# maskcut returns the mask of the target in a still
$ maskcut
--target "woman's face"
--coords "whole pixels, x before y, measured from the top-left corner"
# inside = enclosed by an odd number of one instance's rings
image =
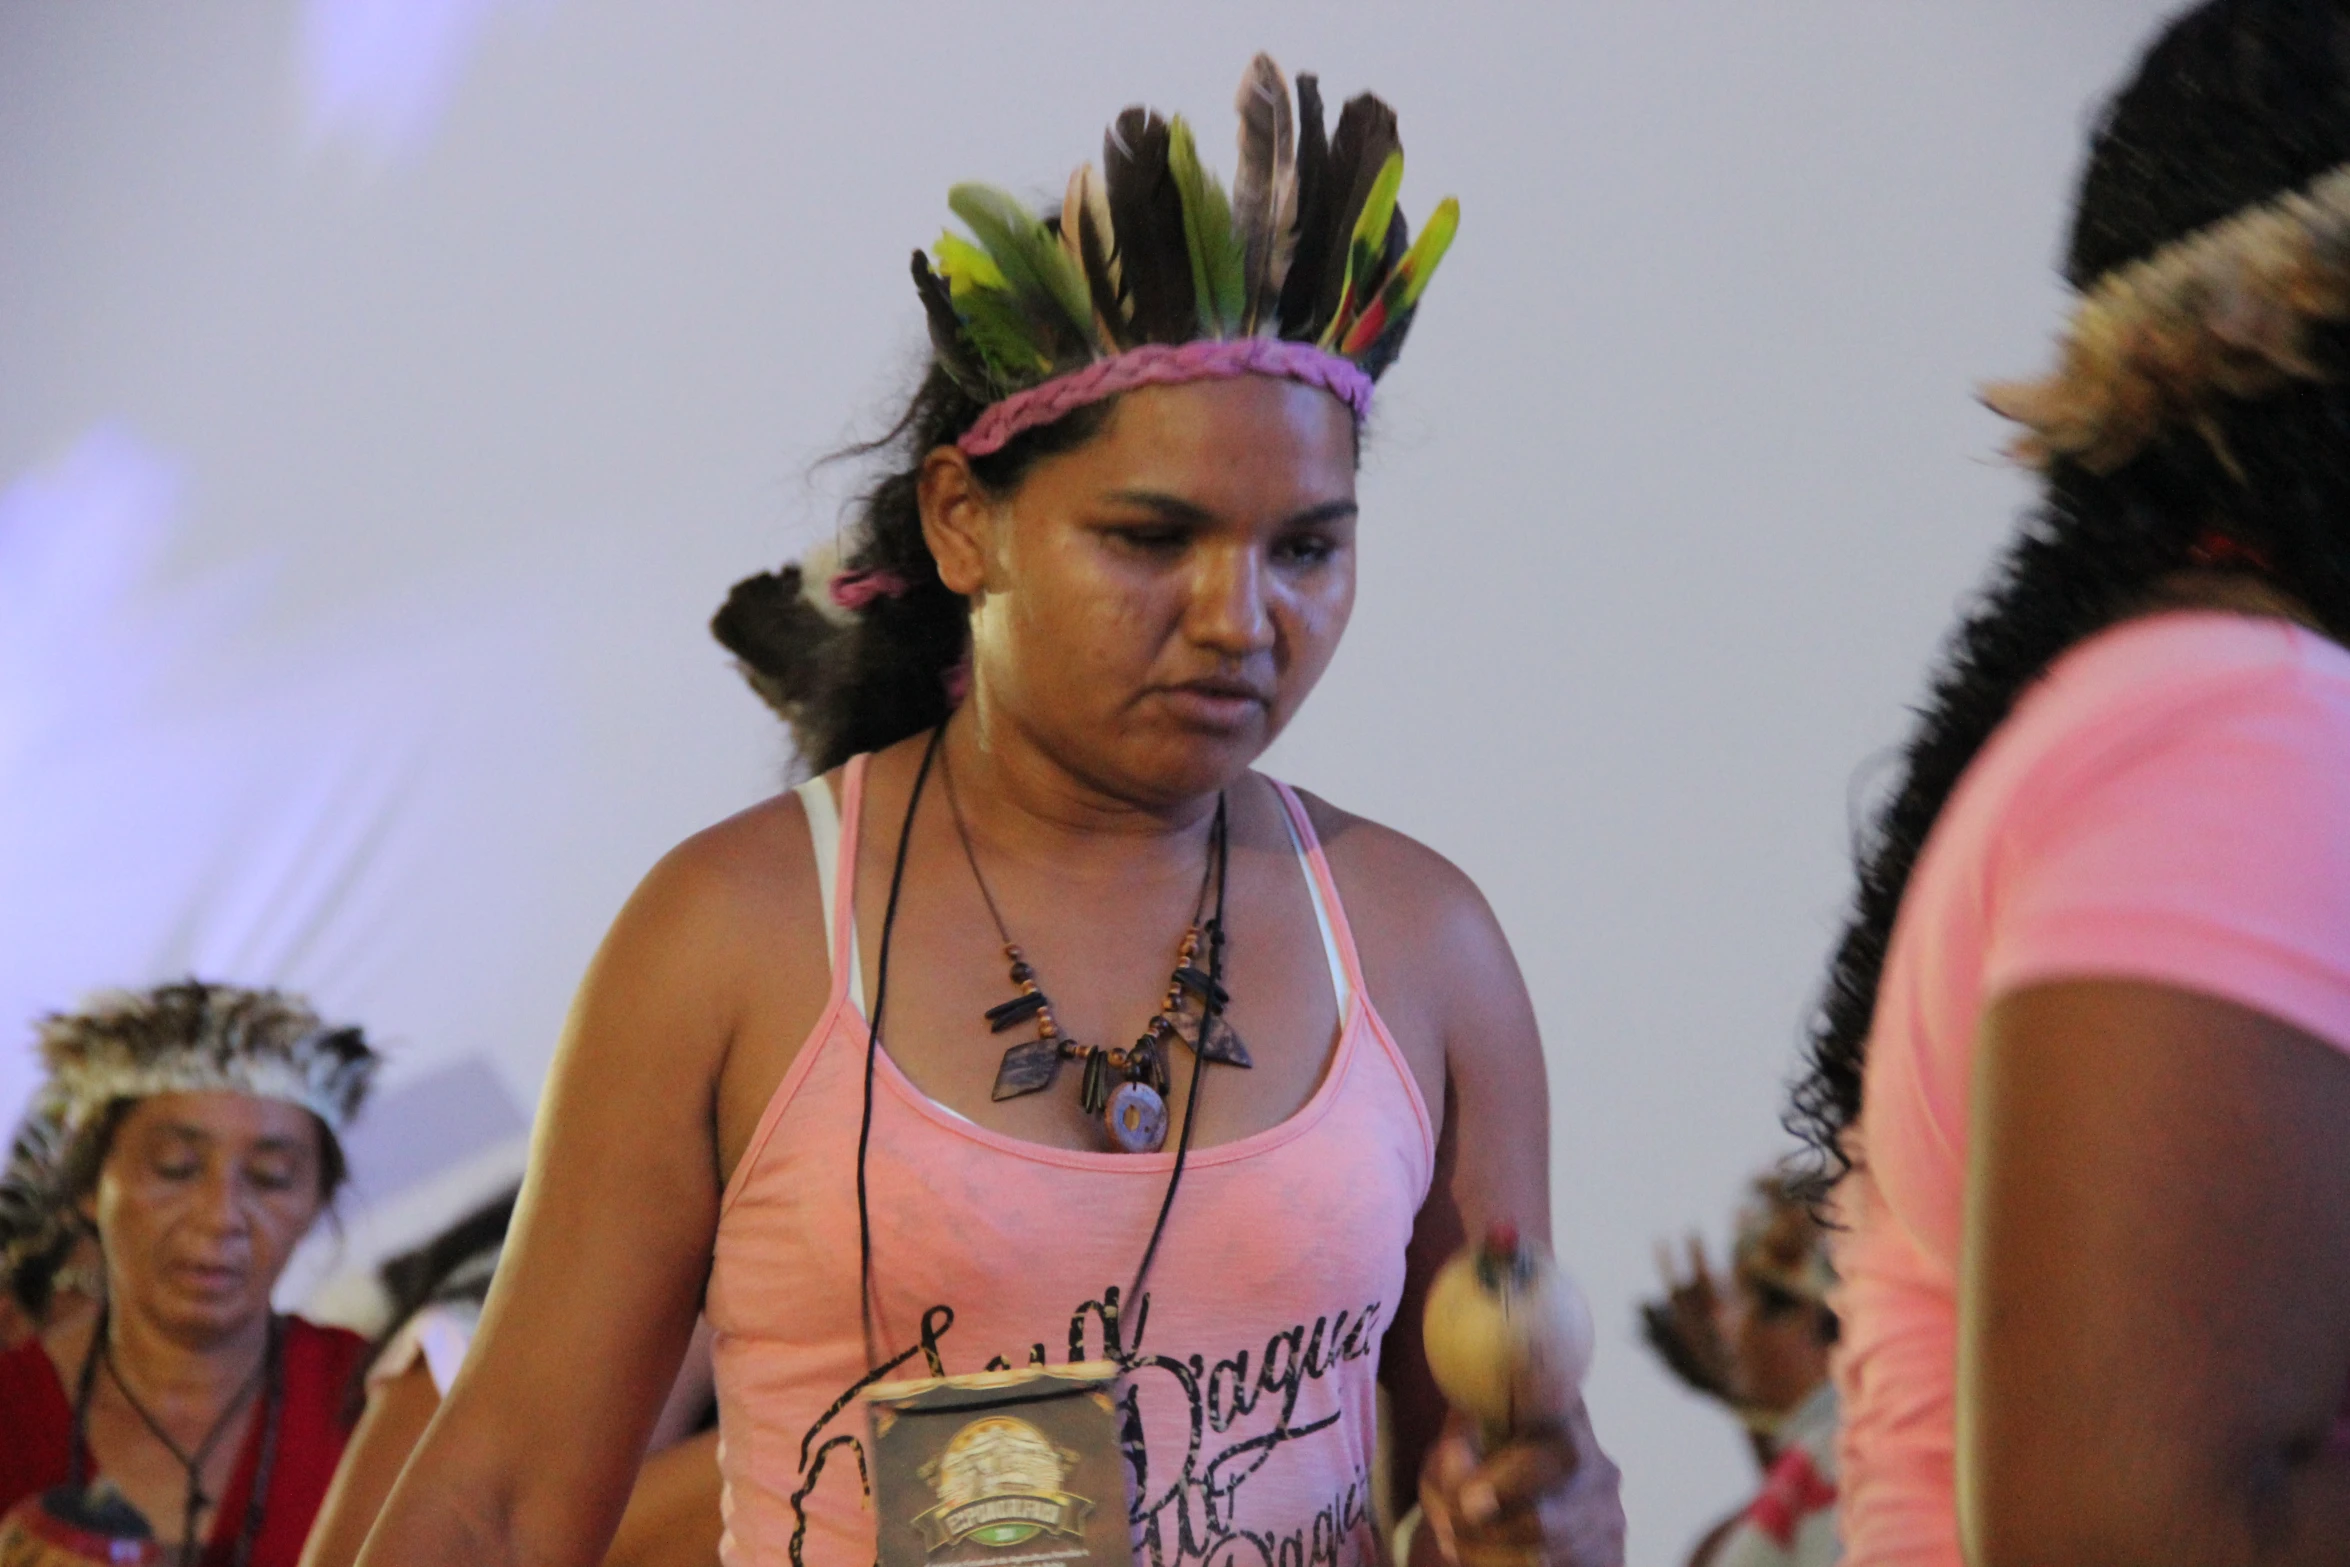
[[[1076,450],[1040,461],[1000,504],[973,490],[956,506],[929,506],[958,481],[927,474],[926,509],[950,514],[931,535],[945,581],[973,600],[974,698],[985,735],[1015,727],[1088,782],[1128,798],[1161,803],[1193,797],[1229,784],[1278,735],[1327,667],[1351,612],[1355,580],[1355,435],[1350,412],[1329,393],[1284,380],[1253,376],[1128,392],[1101,433]]]
[[[311,1111],[280,1101],[225,1091],[158,1094],[135,1103],[120,1123],[103,1164],[91,1207],[105,1256],[109,1294],[118,1311],[129,1309],[184,1339],[199,1342],[245,1329],[268,1312],[272,1290],[291,1253],[319,1214],[323,1201],[323,1129]]]
[[[1755,1278],[1740,1268],[1725,1301],[1724,1337],[1733,1350],[1737,1391],[1742,1402],[1779,1414],[1792,1411],[1814,1392],[1829,1374],[1829,1343],[1822,1330],[1822,1308]]]

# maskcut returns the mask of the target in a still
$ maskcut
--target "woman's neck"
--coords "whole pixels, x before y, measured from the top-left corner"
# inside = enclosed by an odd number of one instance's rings
[[[106,1350],[113,1370],[141,1402],[162,1419],[209,1420],[251,1383],[267,1352],[269,1324],[265,1314],[226,1333],[195,1338],[119,1304],[105,1316]]]
[[[2137,614],[2180,609],[2204,609],[2289,620],[2324,635],[2329,635],[2312,610],[2297,597],[2263,576],[2252,572],[2220,569],[2193,569],[2174,572],[2154,582]]]
[[[1213,792],[1163,805],[1137,803],[1061,764],[1009,721],[983,722],[969,704],[949,718],[941,764],[949,770],[967,826],[999,854],[1051,863],[1064,879],[1116,878],[1150,874],[1163,857],[1166,871],[1194,871],[1213,818],[1217,797]]]

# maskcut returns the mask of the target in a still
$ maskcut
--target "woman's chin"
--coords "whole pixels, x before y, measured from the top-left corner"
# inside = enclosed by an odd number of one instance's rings
[[[1136,780],[1138,794],[1155,803],[1173,803],[1197,799],[1228,787],[1243,776],[1271,742],[1270,726],[1261,720],[1245,727],[1207,731],[1189,727],[1169,728],[1135,747],[1130,764],[1120,770]]]
[[[272,1308],[267,1296],[257,1300],[241,1292],[233,1295],[173,1290],[160,1302],[157,1317],[172,1336],[186,1343],[201,1344],[233,1337],[266,1318]]]

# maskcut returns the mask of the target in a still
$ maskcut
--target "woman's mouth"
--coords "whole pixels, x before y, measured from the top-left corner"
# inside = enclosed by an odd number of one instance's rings
[[[1258,722],[1271,705],[1269,695],[1243,680],[1204,679],[1162,688],[1162,695],[1179,718],[1189,726],[1220,731],[1236,730]]]
[[[189,1293],[201,1296],[216,1296],[235,1293],[243,1287],[246,1269],[233,1264],[213,1262],[183,1261],[172,1264],[168,1271],[173,1281]]]

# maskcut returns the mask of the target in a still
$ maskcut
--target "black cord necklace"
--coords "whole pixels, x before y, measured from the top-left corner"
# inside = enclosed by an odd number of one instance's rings
[[[195,1567],[206,1545],[197,1528],[202,1513],[218,1500],[204,1493],[202,1471],[235,1419],[261,1390],[264,1396],[262,1440],[232,1560],[233,1567],[248,1567],[274,1468],[283,1403],[282,1322],[273,1315],[269,1321],[264,1356],[192,1454],[184,1450],[132,1390],[114,1360],[110,1338],[110,1308],[102,1304],[93,1337],[80,1374],[74,1416],[71,1480],[77,1492],[87,1486],[88,1424],[98,1370],[101,1364],[129,1407],[186,1472],[187,1486],[180,1550],[181,1567]]]
[[[884,1364],[877,1345],[867,1167],[873,1118],[875,1065],[879,1054],[891,948],[916,813],[931,770],[941,753],[946,729],[943,723],[931,733],[913,784],[901,828],[876,959],[876,982],[869,1023],[856,1173],[860,1251],[860,1311],[869,1370]],[[1223,966],[1228,857],[1228,814],[1221,794],[1214,829],[1215,913],[1202,929],[1208,961],[1198,1038],[1205,1040],[1228,1028],[1221,1014],[1228,998],[1220,982]],[[1187,1094],[1185,1113],[1168,1184],[1124,1307],[1129,1313],[1139,1310],[1143,1289],[1163,1237],[1187,1163],[1206,1064],[1222,1057],[1195,1048],[1197,1058]]]
[[[1033,1019],[1038,1037],[1006,1049],[990,1096],[997,1102],[1044,1090],[1052,1084],[1064,1059],[1083,1060],[1079,1101],[1084,1114],[1101,1118],[1111,1143],[1124,1153],[1157,1152],[1164,1144],[1168,1121],[1165,1096],[1170,1086],[1170,1042],[1180,1039],[1206,1058],[1245,1068],[1253,1065],[1245,1046],[1227,1023],[1184,1034],[1191,1005],[1199,1004],[1203,1021],[1209,996],[1228,1004],[1216,982],[1198,965],[1209,893],[1226,867],[1227,803],[1220,792],[1199,888],[1161,1007],[1130,1048],[1106,1047],[1078,1041],[1064,1033],[1034,969],[1016,942],[981,870],[947,756],[940,766],[953,821],[967,863],[1001,940],[1011,979],[1020,994],[984,1012],[991,1032],[1000,1033]]]

